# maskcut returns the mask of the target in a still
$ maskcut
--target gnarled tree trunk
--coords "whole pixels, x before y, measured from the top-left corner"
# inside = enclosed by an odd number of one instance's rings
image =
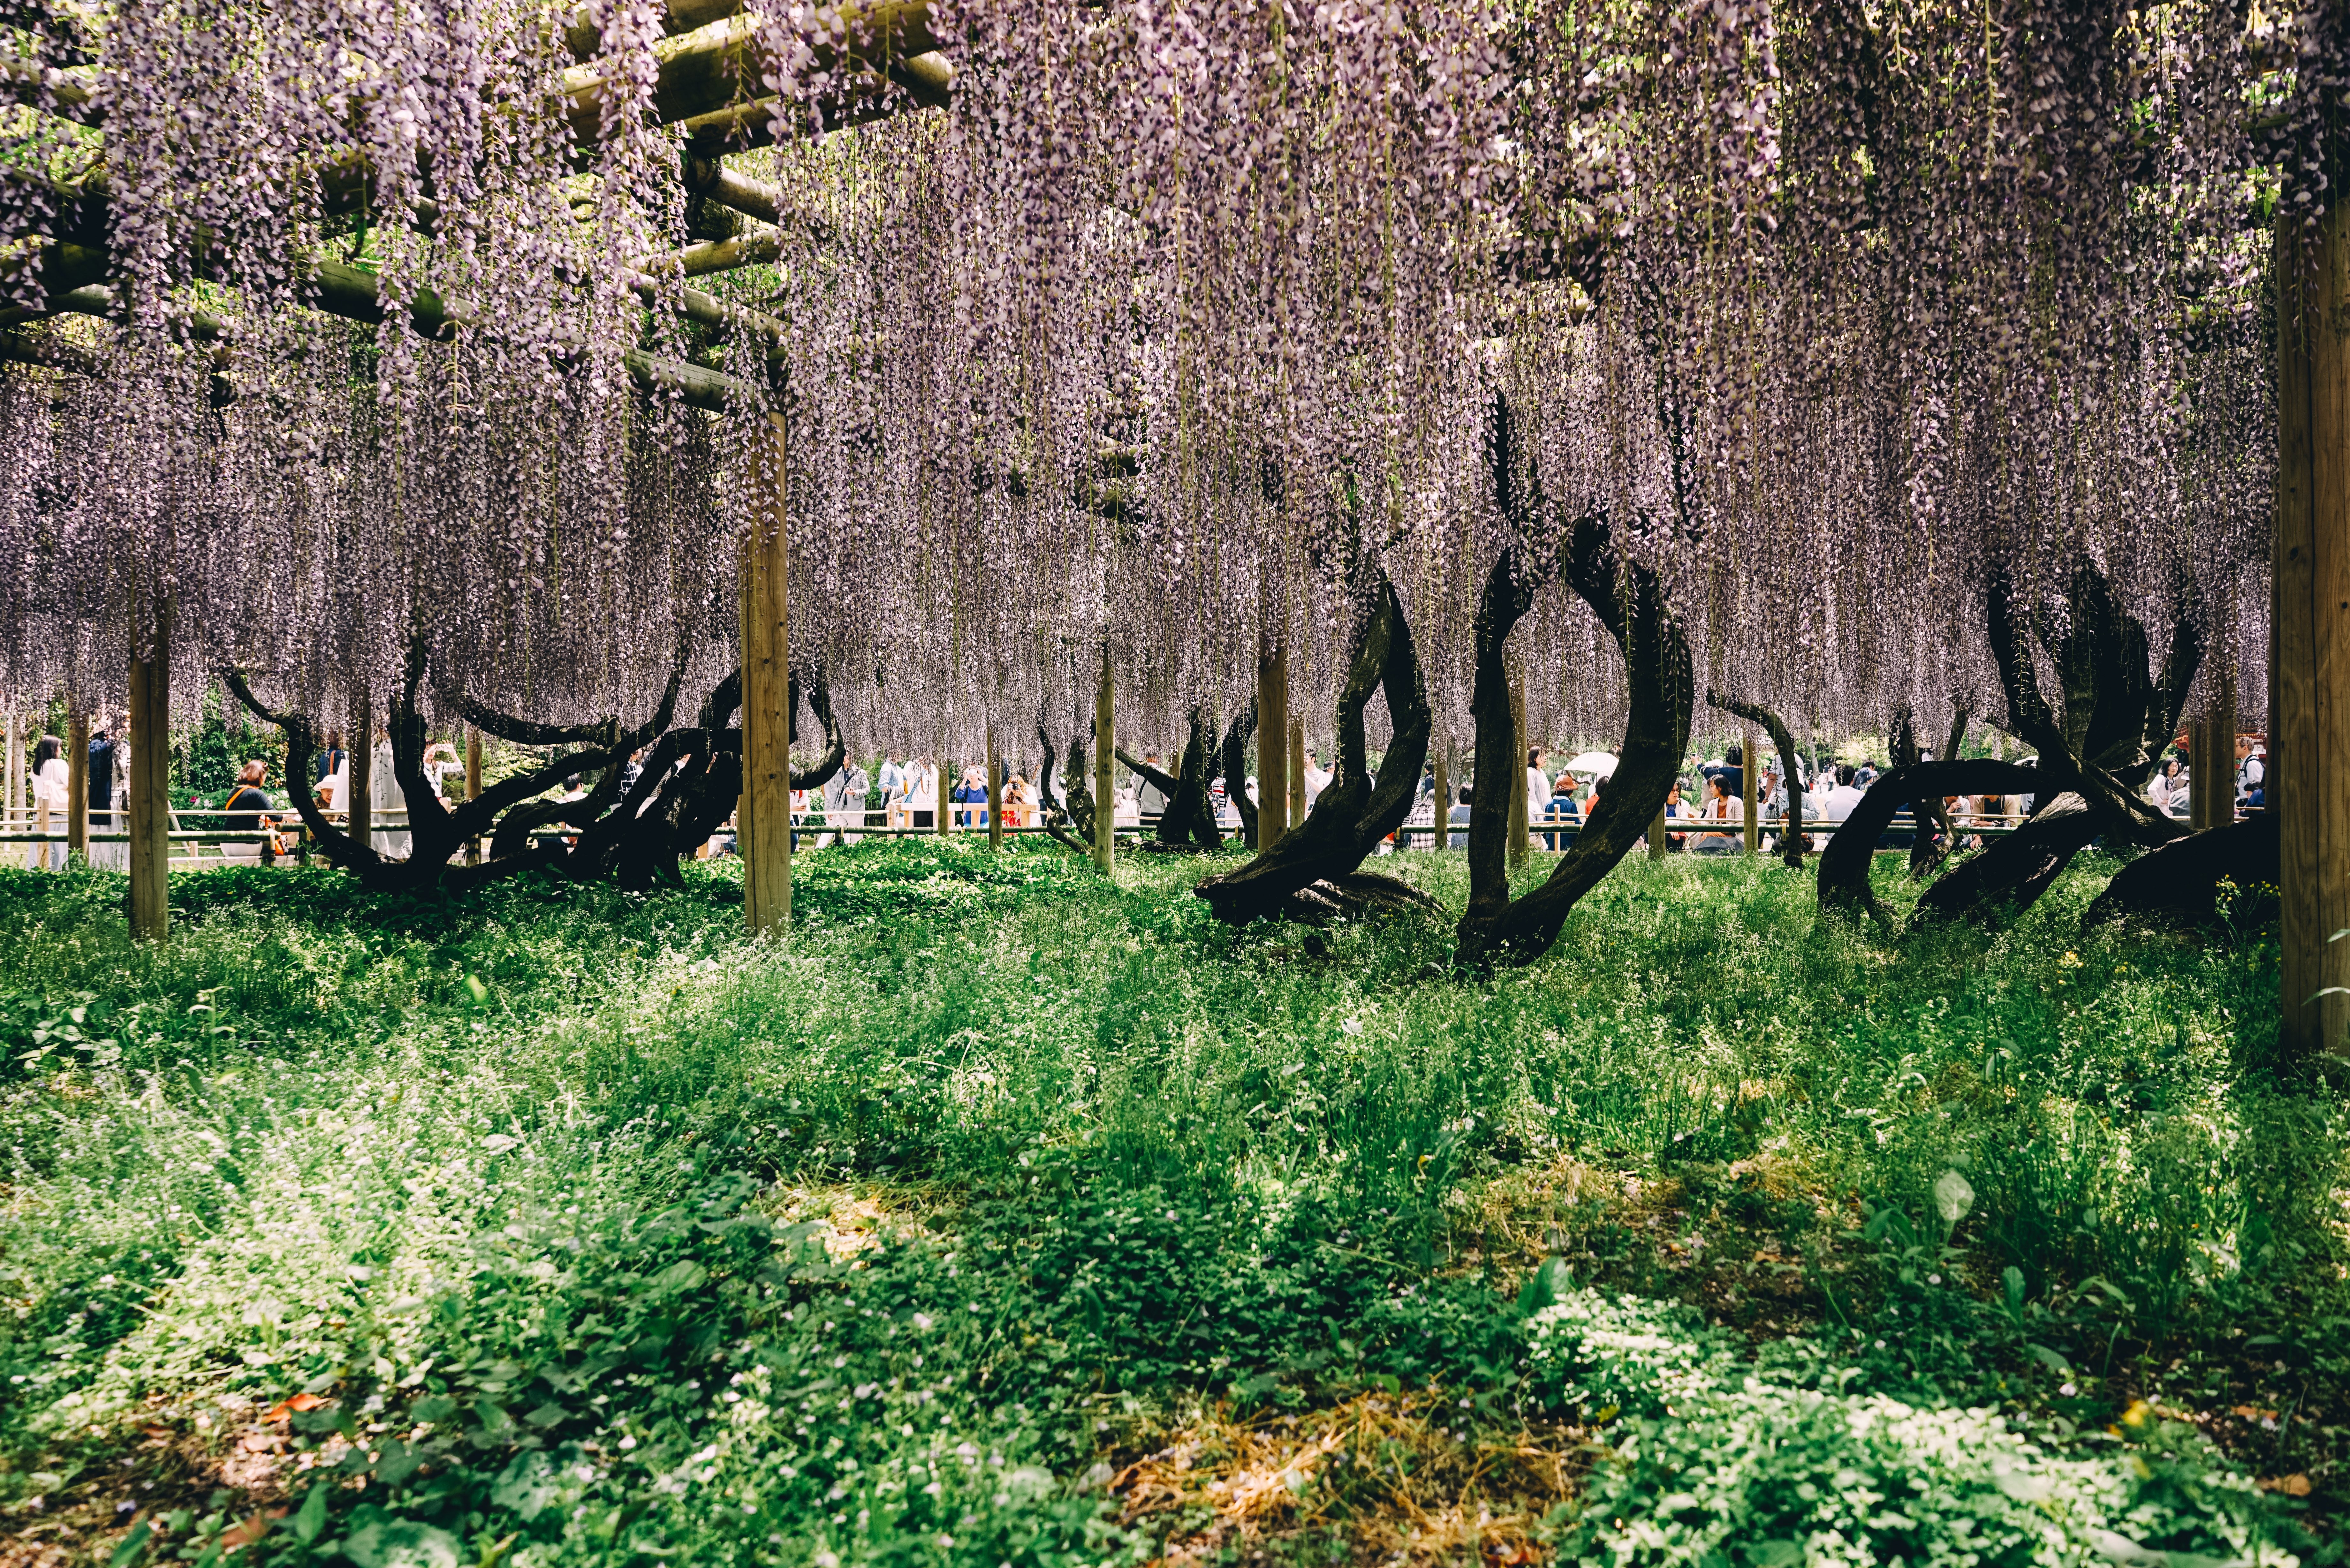
[[[1705,694],[1707,704],[1762,726],[1769,734],[1782,759],[1788,798],[1788,829],[1783,832],[1782,856],[1790,868],[1801,870],[1807,839],[1804,827],[1804,786],[1796,768],[1796,754],[1792,732],[1774,711],[1759,704],[1725,698],[1710,687]],[[1745,766],[1754,766],[1754,759],[1745,759]]]
[[[1358,872],[1362,862],[1409,815],[1433,721],[1409,624],[1392,583],[1378,576],[1351,634],[1348,679],[1337,702],[1337,768],[1302,825],[1240,869],[1201,881],[1194,889],[1222,919],[1235,924],[1284,916],[1317,921],[1364,908],[1400,904],[1440,909],[1434,900],[1398,878]],[[1395,731],[1376,785],[1370,777],[1363,715],[1373,691],[1384,690]]]
[[[1686,637],[1666,605],[1662,585],[1653,571],[1621,557],[1605,513],[1592,512],[1575,522],[1562,547],[1557,568],[1613,636],[1625,660],[1629,700],[1627,726],[1615,773],[1579,834],[1542,887],[1513,902],[1508,888],[1509,791],[1495,785],[1526,765],[1517,743],[1503,655],[1505,639],[1529,607],[1542,576],[1511,547],[1489,571],[1475,623],[1476,666],[1473,689],[1476,774],[1468,837],[1472,893],[1458,930],[1456,964],[1528,963],[1553,946],[1572,908],[1636,845],[1667,799],[1686,753],[1694,703],[1693,666]],[[1523,539],[1534,538],[1544,509],[1529,467],[1526,491],[1517,489],[1514,432],[1507,404],[1498,398],[1488,438],[1498,504]]]

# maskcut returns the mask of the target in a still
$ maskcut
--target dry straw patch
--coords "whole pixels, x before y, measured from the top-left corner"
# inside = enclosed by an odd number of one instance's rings
[[[1542,1555],[1533,1535],[1544,1514],[1570,1495],[1599,1448],[1573,1428],[1466,1430],[1456,1425],[1464,1414],[1458,1400],[1432,1393],[1365,1394],[1335,1406],[1304,1412],[1237,1415],[1226,1405],[1199,1411],[1158,1449],[1129,1464],[1110,1480],[1128,1525],[1167,1532],[1161,1563],[1173,1568],[1303,1535],[1331,1534],[1346,1541],[1352,1562],[1531,1563]]]

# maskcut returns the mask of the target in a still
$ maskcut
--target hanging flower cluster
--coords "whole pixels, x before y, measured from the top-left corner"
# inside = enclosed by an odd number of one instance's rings
[[[1233,0],[938,0],[927,5],[468,0],[425,9],[364,0],[170,0],[16,31],[0,264],[19,300],[79,313],[14,328],[0,410],[0,689],[106,694],[167,613],[182,694],[223,662],[322,712],[403,680],[553,720],[645,712],[681,659],[702,691],[733,664],[735,540],[766,506],[752,451],[785,418],[794,659],[819,664],[858,742],[965,753],[990,722],[1015,746],[1080,725],[1107,644],[1126,726],[1165,739],[1192,706],[1228,715],[1248,698],[1261,640],[1288,647],[1296,706],[1326,712],[1361,595],[1394,582],[1417,634],[1442,734],[1466,740],[1470,625],[1489,565],[1518,535],[1604,512],[1620,549],[1663,578],[1708,682],[1828,732],[1998,707],[1982,600],[2012,591],[2060,628],[2077,566],[2092,562],[2156,639],[2192,626],[2259,691],[2273,448],[2265,307],[2274,225],[2325,208],[2350,38],[2330,12],[2263,19],[2205,0],[2147,8],[2048,0],[1711,0],[1644,7]],[[1626,701],[1610,639],[1555,586],[1513,637],[1537,731],[1604,738]],[[1518,411],[1536,509],[1502,516],[1482,432],[1497,395]],[[713,240],[678,171],[722,146],[746,216]]]

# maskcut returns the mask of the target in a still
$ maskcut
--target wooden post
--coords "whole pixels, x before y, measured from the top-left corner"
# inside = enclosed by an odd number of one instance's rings
[[[1528,797],[1529,742],[1523,675],[1513,680],[1510,694],[1510,710],[1513,731],[1512,763],[1508,782],[1509,818],[1511,828],[1507,862],[1512,870],[1525,866],[1531,853],[1531,803]]]
[[[1648,857],[1652,861],[1661,861],[1666,856],[1666,825],[1668,821],[1665,805],[1660,805],[1649,828],[1648,836]]]
[[[2273,293],[2277,300],[2279,469],[2272,573],[2274,691],[2267,788],[2269,809],[2281,812],[2281,1050],[2287,1055],[2340,1069],[2350,1066],[2350,996],[2332,988],[2350,987],[2350,939],[2332,940],[2350,924],[2350,803],[2334,777],[2350,743],[2350,202],[2338,202],[2323,216],[2316,235],[2304,238],[2302,217],[2289,209],[2280,213]]]
[[[170,850],[169,743],[169,605],[158,607],[152,647],[143,659],[134,647],[129,670],[128,725],[130,752],[127,793],[129,811],[130,926],[133,940],[162,942],[169,937],[168,876]]]
[[[0,832],[14,833],[20,819],[26,780],[26,754],[19,714],[13,703],[6,713],[5,760],[6,776],[4,794],[0,797]]]
[[[1261,629],[1258,661],[1258,852],[1272,848],[1285,834],[1289,771],[1287,763],[1288,704],[1286,649]]]
[[[770,414],[772,442],[762,443],[754,482],[762,502],[742,555],[743,791],[738,808],[738,844],[744,864],[746,925],[754,934],[779,932],[788,920],[791,902],[790,732],[792,722],[786,587],[788,556],[785,532],[785,428],[781,414]]]
[[[479,727],[468,726],[466,732],[465,774],[465,799],[471,801],[480,797],[483,786],[483,742]],[[481,857],[481,839],[477,836],[468,840],[465,854],[466,865],[479,864]],[[289,789],[300,786],[297,781],[288,779]]]
[[[371,778],[372,725],[365,683],[354,680],[348,746],[348,765],[345,807],[348,831],[353,842],[363,847],[369,846],[371,822]]]
[[[66,807],[67,862],[68,868],[78,862],[87,863],[88,823],[88,763],[89,726],[87,714],[78,705],[69,712],[68,739],[68,795]]]
[[[1451,743],[1448,735],[1436,749],[1433,763],[1433,836],[1430,846],[1433,850],[1449,848],[1449,826],[1451,805],[1451,794],[1448,769]]]
[[[1305,795],[1305,735],[1301,718],[1293,714],[1289,720],[1287,793],[1287,824],[1292,832],[1302,826],[1308,809]]]
[[[1003,845],[1002,789],[994,724],[991,719],[986,725],[985,741],[985,756],[989,846],[992,851],[1001,851]]]
[[[1759,791],[1760,759],[1755,732],[1750,727],[1745,731],[1742,743],[1742,798],[1743,819],[1743,849],[1748,856],[1760,854],[1761,831]]]
[[[1114,701],[1113,673],[1109,644],[1106,634],[1102,645],[1100,671],[1097,687],[1095,732],[1096,745],[1094,783],[1097,865],[1106,876],[1115,874],[1114,826]]]
[[[942,837],[951,832],[951,766],[945,751],[945,737],[941,730],[938,749],[938,759],[934,773],[934,833]]]

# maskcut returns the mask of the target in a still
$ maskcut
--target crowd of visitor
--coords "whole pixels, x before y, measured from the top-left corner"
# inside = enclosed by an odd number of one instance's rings
[[[792,792],[793,821],[822,840],[848,841],[874,830],[935,831],[941,805],[939,766],[931,758],[888,753],[874,771],[851,759],[820,786]],[[1745,847],[1744,759],[1735,744],[1709,762],[1691,756],[1664,803],[1668,849],[1697,855],[1731,855]],[[1526,756],[1526,821],[1537,846],[1558,852],[1571,846],[1600,800],[1616,763],[1609,753],[1585,753],[1555,769],[1544,747]],[[1825,847],[1887,766],[1880,761],[1834,762],[1792,758],[1803,784],[1802,822],[1811,848]],[[261,834],[261,841],[223,845],[231,858],[267,859],[284,852],[293,837],[293,815],[268,795],[267,765],[255,759],[217,808],[236,831]],[[87,757],[88,822],[93,835],[110,834],[126,819],[130,747],[109,730],[111,714],[94,714]],[[1433,846],[1440,832],[1451,848],[1465,847],[1476,784],[1467,779],[1439,804],[1433,765],[1424,767],[1413,809],[1390,846]],[[25,829],[63,836],[71,782],[64,743],[45,734],[28,749]],[[389,732],[379,726],[369,747],[368,784],[374,849],[395,857],[408,853],[404,797],[395,778]],[[1943,812],[1962,843],[1973,845],[2022,821],[2034,807],[2033,794],[1946,797]],[[1169,807],[1159,756],[1149,753],[1143,769],[1124,775],[1110,802],[1114,826],[1139,829],[1152,825]],[[309,769],[311,800],[332,818],[348,818],[353,760],[339,733],[330,731]],[[1053,779],[1049,799],[1008,762],[997,763],[1003,826],[1038,829],[1046,808],[1066,803],[1063,780]],[[2182,820],[2189,815],[2195,784],[2183,739],[2156,765],[2144,792],[2155,808]],[[948,827],[984,831],[991,809],[986,769],[963,767],[944,793]],[[2222,781],[2239,813],[2265,805],[2265,747],[2261,736],[2239,737],[2232,778]],[[1766,848],[1775,847],[1788,808],[1784,758],[1758,758],[1757,806]],[[467,763],[448,741],[435,741],[422,757],[425,775],[446,799],[463,798]],[[1310,749],[1297,784],[1310,812],[1334,777]],[[1227,832],[1241,827],[1241,815],[1217,778],[1208,784],[1209,808]],[[63,869],[67,847],[62,841],[27,844],[27,867]],[[88,846],[93,866],[126,867],[127,844],[101,837]],[[1918,827],[1905,809],[1883,843],[1902,847]],[[730,826],[702,853],[728,854],[733,843]],[[630,758],[622,780],[623,792],[636,780],[640,758]],[[1252,805],[1261,804],[1253,774],[1244,784]]]

